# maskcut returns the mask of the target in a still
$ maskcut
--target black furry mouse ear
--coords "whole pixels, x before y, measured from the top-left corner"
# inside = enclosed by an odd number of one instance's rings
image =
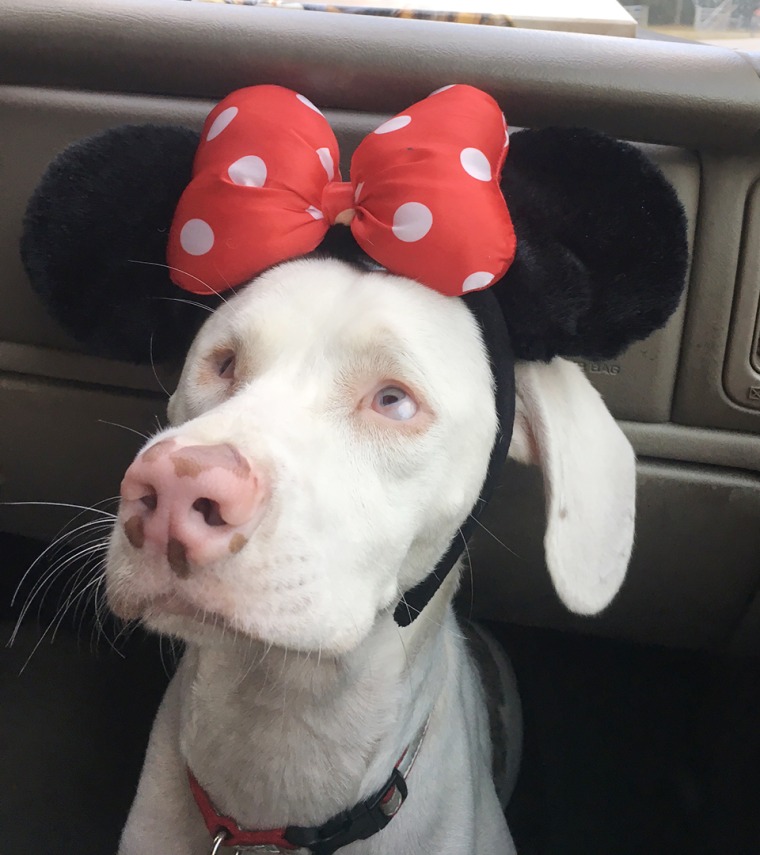
[[[190,178],[199,134],[178,126],[130,125],[111,129],[69,146],[51,163],[32,197],[27,210],[21,244],[21,255],[33,288],[59,323],[93,354],[140,363],[161,361],[183,354],[207,313],[196,305],[190,305],[169,278],[165,260],[169,230],[177,203]],[[217,297],[192,297],[191,303],[215,306],[220,301]]]
[[[517,359],[547,361],[556,356],[609,359],[663,325],[677,307],[684,285],[688,259],[685,215],[675,192],[659,171],[637,148],[590,130],[551,128],[514,133],[501,184],[517,234],[517,253],[512,267],[494,288],[505,315]]]

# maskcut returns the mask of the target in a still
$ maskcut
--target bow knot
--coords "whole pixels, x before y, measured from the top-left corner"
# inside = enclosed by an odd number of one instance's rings
[[[193,179],[180,198],[170,233],[167,255],[173,282],[194,293],[219,292],[248,281],[266,268],[315,250],[333,224],[347,225],[361,248],[382,267],[453,297],[490,286],[503,276],[515,256],[515,235],[499,182],[509,143],[505,119],[495,101],[488,94],[464,84],[444,87],[378,127],[358,145],[351,162],[351,182],[342,182],[338,169],[340,155],[336,138],[323,114],[306,97],[282,87],[265,85],[235,91],[210,112],[193,165]]]
[[[338,224],[346,226],[350,225],[356,213],[355,204],[355,189],[351,182],[328,181],[323,190],[321,200],[321,209],[325,218],[330,225]]]

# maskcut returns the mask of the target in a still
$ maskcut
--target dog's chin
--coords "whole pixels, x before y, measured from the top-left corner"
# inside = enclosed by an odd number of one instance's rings
[[[349,632],[330,638],[308,639],[270,626],[240,625],[232,619],[218,612],[198,606],[185,596],[174,592],[140,599],[108,596],[109,606],[116,615],[124,620],[137,620],[148,630],[157,634],[204,646],[237,646],[244,645],[248,650],[253,642],[301,653],[315,653],[327,657],[340,657],[349,653],[360,645],[368,633]]]
[[[167,636],[194,644],[205,646],[218,646],[227,643],[234,644],[243,642],[250,645],[251,640],[258,641],[262,640],[250,633],[242,633],[231,626],[227,620],[218,614],[206,612],[202,614],[180,614],[172,612],[149,609],[143,617],[141,622],[147,629],[160,635]]]
[[[227,635],[244,635],[248,638],[258,638],[250,632],[241,633],[239,629],[232,626],[229,620],[220,614],[196,605],[176,592],[147,598],[129,598],[108,596],[109,607],[116,616],[127,621],[137,620],[148,629],[162,635],[170,636],[193,642],[217,642]]]

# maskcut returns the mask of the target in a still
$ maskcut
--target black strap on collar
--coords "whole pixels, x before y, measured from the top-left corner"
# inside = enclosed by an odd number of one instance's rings
[[[394,612],[394,619],[399,626],[404,627],[412,623],[419,615],[432,598],[461,555],[498,483],[511,441],[515,408],[514,358],[506,325],[500,306],[491,289],[466,295],[462,298],[479,323],[488,352],[494,381],[495,402],[499,424],[499,430],[491,452],[486,477],[478,500],[445,553],[431,573],[413,588],[405,593]]]
[[[283,836],[289,843],[306,849],[315,855],[331,855],[341,848],[359,840],[367,839],[387,826],[407,797],[407,786],[403,775],[396,766],[388,780],[377,793],[352,808],[337,814],[319,827],[288,826],[285,830]]]

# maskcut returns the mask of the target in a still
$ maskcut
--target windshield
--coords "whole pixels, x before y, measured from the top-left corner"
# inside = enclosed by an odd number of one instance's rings
[[[614,0],[365,0],[333,0],[326,2],[292,0],[194,0],[194,2],[211,2],[250,6],[270,6],[309,11],[346,13],[432,20],[481,25],[564,31],[633,38],[696,42],[752,51],[760,51],[760,0],[653,0],[646,4],[622,4]]]

